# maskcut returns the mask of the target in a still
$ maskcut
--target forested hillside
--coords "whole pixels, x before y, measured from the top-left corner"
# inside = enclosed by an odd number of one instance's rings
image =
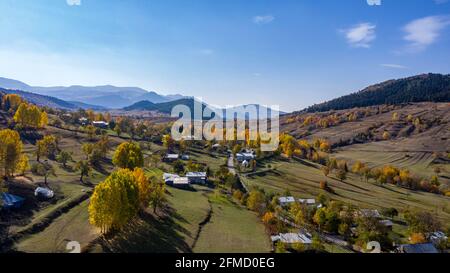
[[[332,110],[339,110],[385,104],[398,104],[412,102],[450,102],[450,75],[432,74],[424,74],[403,79],[388,81],[365,88],[361,91],[320,104],[314,105],[308,108],[306,112],[322,112]]]

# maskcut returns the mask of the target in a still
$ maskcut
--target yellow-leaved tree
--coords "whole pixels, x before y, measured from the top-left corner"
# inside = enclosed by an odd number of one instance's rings
[[[47,125],[48,121],[48,117],[46,113],[42,111],[35,105],[30,104],[22,102],[15,113],[14,117],[14,121],[18,124],[23,128],[30,128],[32,129],[43,128]]]
[[[148,207],[149,205],[151,195],[151,191],[152,191],[150,182],[143,170],[143,169],[139,168],[135,168],[133,172],[134,177],[135,177],[139,192],[139,202],[141,207],[144,208]]]
[[[3,96],[2,99],[1,105],[3,110],[8,111],[16,111],[19,106],[23,101],[21,97],[19,95],[15,94],[7,94]]]
[[[8,129],[3,129],[5,130],[0,130],[0,175],[8,177],[12,176],[17,169],[19,163],[22,155],[23,144],[17,131],[12,130]]]
[[[120,168],[126,168],[132,170],[136,168],[142,167],[144,163],[143,155],[139,144],[132,142],[125,142],[118,146],[114,154],[113,159],[113,164]]]
[[[45,128],[48,124],[48,116],[46,112],[44,112],[46,111],[42,112],[40,116],[39,127],[41,128]]]
[[[36,145],[37,147],[36,155],[36,159],[39,163],[41,156],[45,156],[50,159],[54,159],[56,155],[56,153],[58,149],[58,145],[56,137],[52,135],[47,135],[41,140],[37,141]]]
[[[101,229],[101,232],[106,233],[112,230],[121,230],[130,220],[136,216],[139,210],[139,188],[136,181],[136,178],[132,171],[127,169],[119,169],[119,170],[111,174],[107,179],[96,186],[93,195],[91,196],[89,208],[89,220],[91,224]]]

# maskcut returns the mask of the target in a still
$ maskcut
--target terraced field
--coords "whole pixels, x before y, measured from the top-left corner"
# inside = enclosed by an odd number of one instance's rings
[[[276,170],[253,176],[242,177],[243,182],[250,188],[254,186],[261,187],[267,191],[282,194],[288,189],[295,197],[302,198],[312,198],[323,192],[320,188],[320,181],[327,181],[329,185],[335,191],[335,195],[327,193],[331,199],[338,200],[352,204],[362,208],[375,208],[377,209],[394,207],[401,210],[408,209],[418,209],[427,210],[436,213],[441,220],[445,223],[450,223],[450,198],[434,194],[422,192],[417,192],[391,185],[386,185],[380,186],[372,181],[368,183],[362,181],[360,177],[349,173],[347,179],[343,182],[336,179],[334,174],[327,178],[323,175],[319,165],[305,161],[304,163],[293,161],[288,162],[282,161],[270,161],[269,163],[276,167]]]
[[[441,169],[441,173],[439,174],[441,182],[446,183],[450,183],[450,164],[434,163],[434,156],[432,152],[426,151],[419,151],[415,150],[411,151],[401,150],[394,150],[390,148],[395,144],[388,145],[387,143],[369,143],[367,144],[358,144],[338,149],[334,155],[336,158],[345,159],[350,162],[360,161],[365,162],[371,167],[381,167],[385,165],[392,165],[401,168],[406,168],[415,174],[423,178],[428,179],[436,173],[434,171],[437,166]]]

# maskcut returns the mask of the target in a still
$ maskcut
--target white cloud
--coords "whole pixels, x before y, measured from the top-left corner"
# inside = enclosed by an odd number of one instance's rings
[[[440,4],[444,4],[450,1],[448,0],[434,0],[435,3],[439,5]]]
[[[350,28],[342,31],[344,33],[348,43],[352,46],[355,47],[368,48],[370,47],[372,42],[376,39],[376,35],[375,31],[376,29],[376,25],[369,23],[361,23]]]
[[[66,0],[66,3],[70,6],[80,6],[81,4],[81,0]]]
[[[408,69],[408,67],[402,65],[396,64],[380,64],[380,66],[388,68],[399,69]]]
[[[405,33],[404,39],[409,43],[409,51],[421,51],[425,49],[429,46],[436,42],[441,33],[444,28],[450,24],[450,18],[447,16],[430,16],[415,20],[407,24],[403,29]]]
[[[271,15],[261,15],[253,17],[253,22],[256,24],[261,25],[270,23],[275,20],[275,17]]]

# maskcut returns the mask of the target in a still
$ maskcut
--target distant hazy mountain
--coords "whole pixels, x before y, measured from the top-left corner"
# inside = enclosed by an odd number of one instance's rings
[[[378,84],[367,87],[361,91],[320,104],[314,105],[305,110],[309,112],[320,112],[332,110],[339,110],[357,107],[362,107],[385,104],[398,104],[412,102],[450,102],[450,75],[432,74],[424,74],[407,78],[395,80],[391,80]]]
[[[188,106],[192,113],[194,113],[194,105],[199,106],[201,102],[193,98],[184,98],[179,100],[169,102],[161,103],[156,104],[149,101],[141,101],[134,104],[130,106],[124,108],[123,110],[128,111],[155,111],[166,114],[170,115],[173,108],[177,105],[183,105]],[[240,117],[245,116],[246,119],[250,116],[240,107],[235,107],[223,109],[213,107],[203,102],[202,107],[203,112],[207,108],[215,111],[219,116],[225,117],[226,111],[234,112],[236,113],[235,117]],[[261,114],[264,110],[268,117],[270,117],[272,109],[259,105],[255,104],[255,105],[243,105],[244,109],[250,109],[250,106],[254,106]],[[278,112],[279,116],[285,114],[284,112]]]
[[[54,87],[38,87],[30,86],[22,82],[5,78],[0,78],[0,87],[8,89],[13,89],[26,91],[57,98],[68,101],[72,101],[90,105],[95,105],[106,108],[122,108],[124,107],[140,101],[147,100],[156,103],[167,102],[183,98],[181,95],[173,95],[165,96],[136,87],[117,87],[109,85],[89,87],[74,85],[76,86],[64,87],[60,86]]]
[[[123,108],[123,110],[128,111],[156,111],[165,114],[170,115],[174,107],[178,105],[183,105],[188,107],[194,116],[194,111],[195,107],[202,107],[202,111],[203,110],[208,107],[213,108],[208,105],[197,100],[193,98],[184,98],[177,100],[168,102],[158,103],[153,103],[149,101],[141,101],[134,104],[130,106]]]

